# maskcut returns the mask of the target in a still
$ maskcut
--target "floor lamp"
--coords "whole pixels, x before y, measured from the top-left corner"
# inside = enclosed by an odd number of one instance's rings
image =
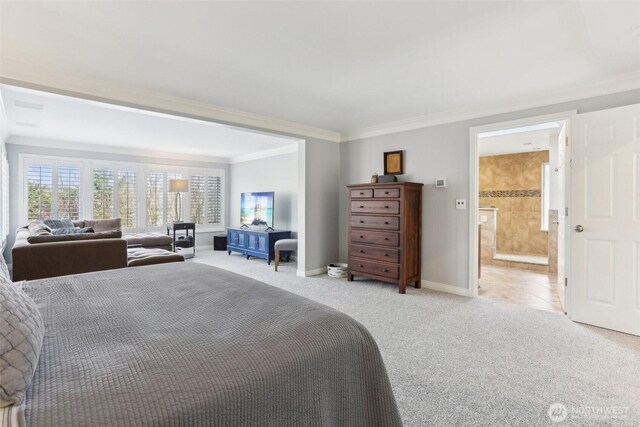
[[[184,179],[169,179],[169,192],[175,192],[176,194],[175,210],[176,218],[175,222],[182,222],[181,220],[180,213],[182,209],[182,199],[181,192],[188,192],[188,180]]]

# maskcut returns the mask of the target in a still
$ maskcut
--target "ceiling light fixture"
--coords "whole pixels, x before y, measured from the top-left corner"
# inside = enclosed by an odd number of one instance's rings
[[[16,122],[17,127],[18,126],[35,128],[39,127],[39,125],[35,123],[27,122]]]

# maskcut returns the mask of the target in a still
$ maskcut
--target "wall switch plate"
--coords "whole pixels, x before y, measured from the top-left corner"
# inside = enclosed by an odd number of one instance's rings
[[[456,209],[461,210],[466,210],[467,206],[466,203],[466,199],[456,199]]]
[[[486,223],[488,221],[488,217],[483,215],[481,216],[480,217],[480,222]]]

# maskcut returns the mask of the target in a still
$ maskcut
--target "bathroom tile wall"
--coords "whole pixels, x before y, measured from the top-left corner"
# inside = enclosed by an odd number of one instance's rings
[[[479,169],[480,207],[497,207],[496,248],[497,253],[548,255],[548,233],[540,230],[541,216],[542,164],[549,161],[549,151],[539,151],[537,152],[480,157]]]

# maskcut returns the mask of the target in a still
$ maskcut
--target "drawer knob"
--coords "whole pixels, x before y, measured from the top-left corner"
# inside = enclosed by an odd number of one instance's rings
[[[390,255],[387,253],[385,253],[384,256],[387,257]]]
[[[384,272],[388,272],[388,270],[387,269],[383,269]]]
[[[388,209],[389,207],[390,206],[385,206],[385,209]]]
[[[385,191],[385,194],[389,194],[389,192],[387,191]]]
[[[387,225],[390,223],[387,221],[386,220],[384,224]]]
[[[364,251],[363,250],[359,250],[360,253],[364,253]]]
[[[361,235],[360,238],[363,239],[364,237],[365,236]]]
[[[359,265],[360,268],[363,268],[363,265]]]
[[[362,205],[358,206],[361,208],[364,208],[364,206]]]
[[[364,195],[364,193],[362,192],[358,193],[361,195]]]
[[[389,238],[385,237],[384,240],[389,240]]]
[[[364,223],[364,221],[362,220],[358,221],[361,223]]]

